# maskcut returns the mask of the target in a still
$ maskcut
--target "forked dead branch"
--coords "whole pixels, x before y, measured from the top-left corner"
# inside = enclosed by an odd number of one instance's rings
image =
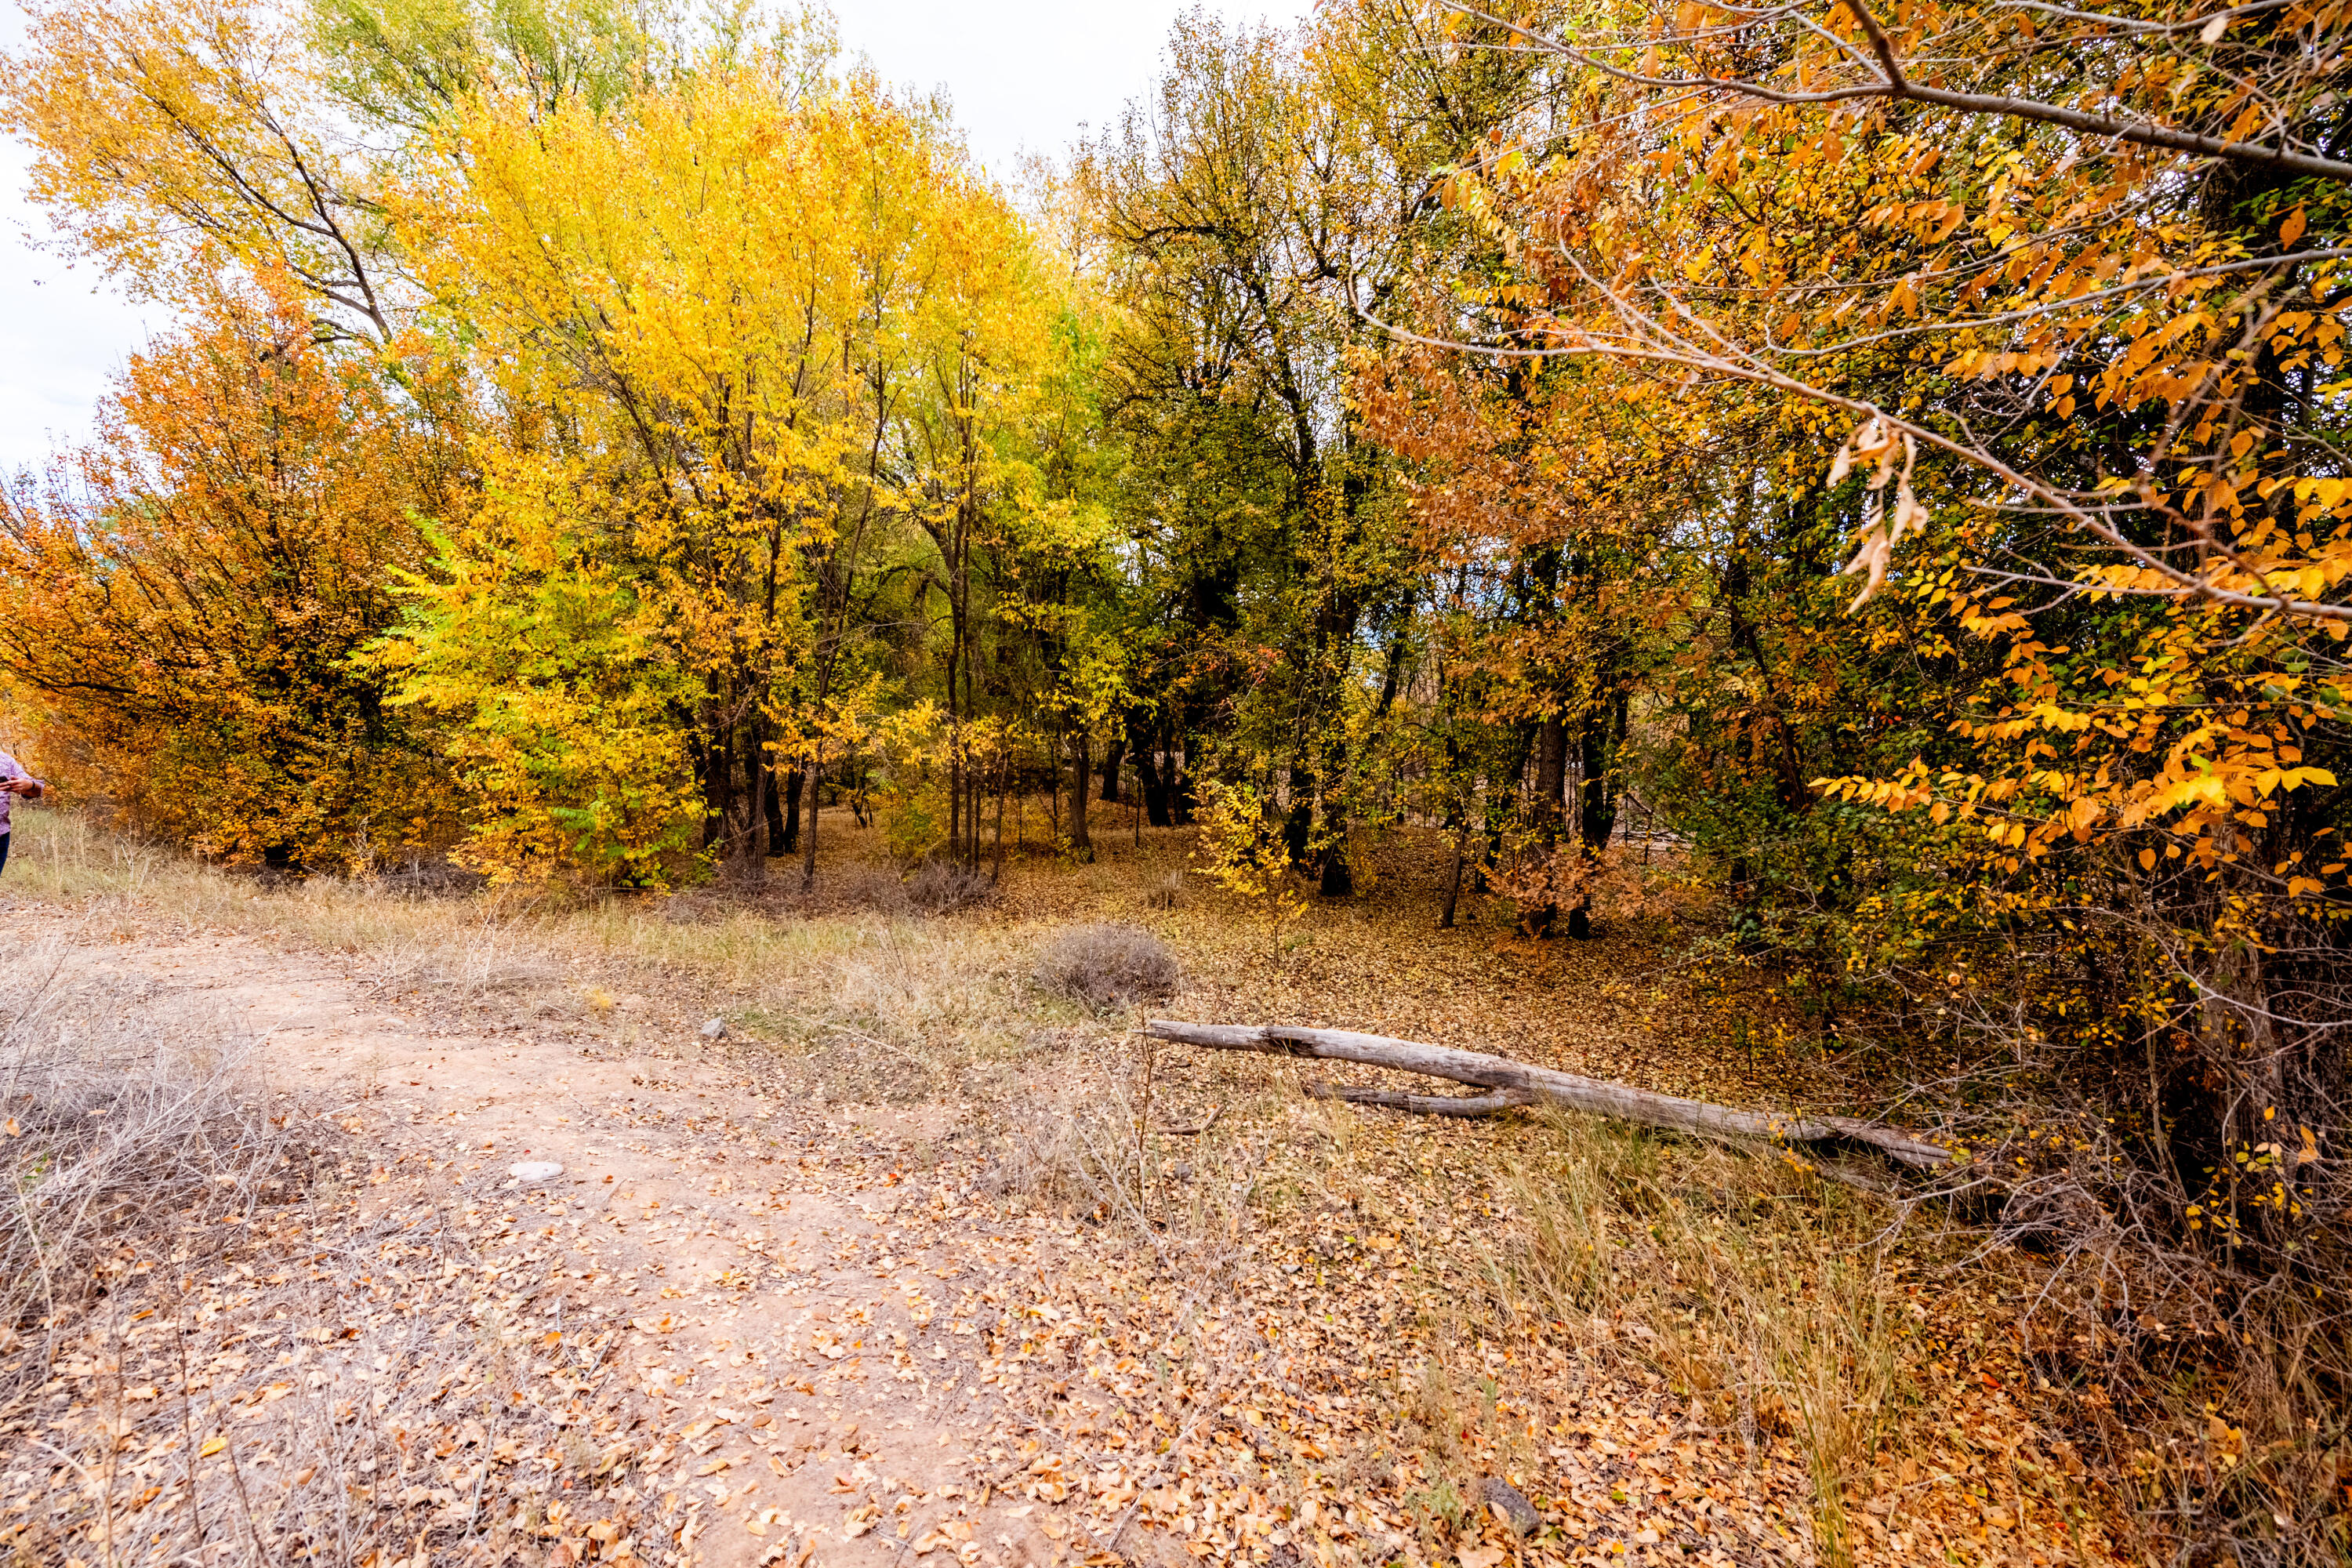
[[[1276,1026],[1223,1026],[1154,1019],[1144,1026],[1147,1037],[1196,1047],[1353,1062],[1426,1075],[1499,1092],[1456,1100],[1364,1089],[1318,1087],[1311,1091],[1324,1097],[1423,1113],[1458,1115],[1491,1114],[1517,1106],[1549,1103],[1633,1123],[1716,1138],[1803,1144],[1862,1143],[1907,1165],[1931,1170],[1955,1162],[1955,1152],[1895,1128],[1851,1118],[1830,1116],[1783,1116],[1721,1106],[1448,1047],[1354,1032]]]

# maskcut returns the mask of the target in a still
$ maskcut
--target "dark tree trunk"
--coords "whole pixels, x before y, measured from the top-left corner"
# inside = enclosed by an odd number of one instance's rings
[[[1353,891],[1352,873],[1348,862],[1344,837],[1326,846],[1319,855],[1318,894],[1326,898],[1351,897]]]
[[[1118,804],[1120,800],[1120,776],[1126,746],[1125,731],[1114,729],[1107,738],[1107,751],[1101,765],[1099,799],[1106,804]]]
[[[818,815],[822,794],[821,752],[813,749],[804,770],[805,783],[800,793],[803,795],[806,805],[805,832],[801,847],[803,858],[803,889],[813,888],[818,844]]]
[[[742,795],[730,807],[727,859],[732,875],[754,881],[765,876],[765,858],[761,847],[772,792],[770,772],[765,761],[765,741],[762,718],[756,712],[743,726],[740,737]]]
[[[1158,764],[1153,752],[1148,744],[1139,744],[1134,749],[1135,764],[1146,815],[1151,826],[1163,828],[1171,825],[1171,802],[1169,786]]]
[[[789,770],[783,784],[784,802],[782,810],[783,824],[781,853],[788,855],[797,851],[801,830],[801,806],[805,775],[802,768],[796,766]]]
[[[1580,726],[1580,751],[1581,772],[1577,804],[1578,852],[1583,862],[1585,888],[1570,911],[1568,935],[1580,941],[1591,937],[1589,875],[1598,866],[1614,833],[1622,798],[1617,762],[1629,722],[1629,696],[1621,685],[1613,696],[1585,718]]]
[[[1288,804],[1282,826],[1282,837],[1289,863],[1295,869],[1307,869],[1313,826],[1313,778],[1302,764],[1293,763],[1288,773]]]
[[[1538,830],[1538,843],[1548,851],[1556,853],[1566,781],[1566,734],[1564,723],[1555,717],[1543,720],[1537,729],[1533,756],[1534,773],[1531,815]],[[1542,938],[1550,935],[1559,915],[1558,903],[1549,899],[1527,910],[1521,917],[1521,930],[1529,936]]]
[[[793,782],[780,781],[772,763],[763,762],[761,795],[762,811],[766,832],[766,856],[770,858],[782,858],[791,852],[794,837],[792,814],[797,810],[797,796],[793,795],[791,807],[786,805],[786,790],[796,789],[797,774],[793,775]]]
[[[1350,897],[1354,890],[1351,868],[1349,863],[1347,825],[1343,808],[1336,799],[1327,799],[1324,804],[1324,830],[1327,841],[1318,855],[1318,893],[1325,898]]]
[[[1073,853],[1081,860],[1091,861],[1095,856],[1089,835],[1087,810],[1091,769],[1090,735],[1086,727],[1081,726],[1073,731],[1071,739],[1073,784],[1070,843]]]

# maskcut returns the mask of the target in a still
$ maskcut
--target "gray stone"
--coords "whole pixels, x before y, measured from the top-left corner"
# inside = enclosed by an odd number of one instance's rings
[[[563,1173],[564,1168],[561,1163],[553,1162],[521,1162],[510,1165],[509,1173],[512,1177],[526,1184],[546,1181]]]
[[[1531,1536],[1540,1528],[1542,1521],[1538,1511],[1526,1497],[1507,1482],[1498,1478],[1486,1478],[1481,1488],[1485,1502],[1497,1521],[1522,1537]]]
[[[725,1037],[729,1031],[723,1019],[713,1017],[700,1026],[700,1034],[703,1038],[715,1041]]]

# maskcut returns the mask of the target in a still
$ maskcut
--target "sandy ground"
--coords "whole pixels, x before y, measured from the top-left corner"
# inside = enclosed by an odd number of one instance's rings
[[[992,1210],[904,1157],[941,1135],[948,1108],[808,1107],[763,1097],[701,1043],[692,1019],[658,1020],[643,998],[620,997],[609,1028],[452,1020],[378,994],[331,960],[286,955],[232,934],[158,935],[93,927],[63,910],[17,903],[20,936],[58,935],[75,945],[77,965],[142,978],[226,1009],[258,1038],[264,1071],[382,1153],[374,1202],[415,1202],[418,1183],[442,1183],[450,1227],[461,1237],[548,1222],[547,1237],[569,1237],[548,1276],[508,1302],[518,1313],[618,1318],[628,1373],[673,1456],[649,1479],[703,1505],[695,1558],[714,1566],[772,1562],[896,1563],[915,1558],[1039,1564],[1084,1560],[1115,1545],[1023,1483],[1028,1444],[991,1387],[990,1340],[1022,1313],[1022,1286],[1041,1266],[1035,1237],[990,1235]],[[560,1176],[527,1183],[508,1173],[521,1162],[560,1163]],[[1150,1547],[1129,1529],[1115,1548],[1130,1558]]]

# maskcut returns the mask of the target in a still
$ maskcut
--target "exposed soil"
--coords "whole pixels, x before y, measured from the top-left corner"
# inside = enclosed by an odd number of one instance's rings
[[[20,937],[52,932],[80,942],[77,963],[209,994],[262,1038],[265,1070],[363,1142],[379,1160],[367,1205],[376,1213],[436,1199],[458,1241],[468,1205],[576,1224],[541,1277],[509,1292],[506,1310],[528,1317],[614,1319],[628,1324],[619,1349],[670,1463],[640,1481],[705,1518],[686,1538],[712,1566],[797,1559],[820,1543],[824,1563],[885,1563],[944,1548],[1012,1563],[1053,1563],[1092,1544],[1005,1482],[1023,1467],[985,1363],[1004,1303],[1035,1261],[1032,1239],[992,1235],[946,1181],[907,1170],[905,1152],[939,1139],[947,1112],[939,1107],[811,1107],[768,1099],[701,1052],[694,1020],[656,1016],[638,997],[619,1000],[643,1050],[617,1052],[606,1032],[549,1026],[470,1026],[374,996],[330,962],[289,956],[232,934],[95,937],[68,911],[19,903],[13,911]],[[526,1184],[507,1173],[519,1162],[559,1162],[561,1176]]]
[[[374,1554],[372,1568],[524,1563],[1812,1563],[1815,1495],[1789,1420],[1657,1370],[1651,1327],[1622,1312],[1572,1324],[1491,1305],[1515,1171],[1543,1128],[1344,1113],[1300,1097],[1291,1064],[1219,1054],[1163,1059],[1139,1100],[1118,1100],[1118,1066],[1071,1048],[957,1081],[872,1036],[855,1069],[761,1042],[703,1037],[708,978],[632,970],[647,994],[608,994],[581,974],[545,976],[569,1005],[436,990],[386,965],[17,901],[13,929],[72,943],[75,963],[226,1008],[261,1041],[260,1065],[305,1115],[332,1120],[362,1198],[333,1258],[294,1232],[316,1293],[423,1320],[461,1355],[488,1321],[594,1363],[553,1373],[559,1440],[499,1537],[478,1529],[484,1502],[529,1455],[488,1458],[511,1384],[441,1367],[492,1426],[444,1413],[425,1465],[401,1464],[415,1554]],[[1856,1563],[2109,1562],[2112,1548],[2080,1510],[2072,1450],[2026,1418],[2011,1392],[2022,1372],[1992,1312],[1909,1285],[1921,1435],[1857,1474],[1846,1548]],[[1203,1016],[1388,1015],[1437,1003],[1348,974],[1305,1000],[1238,982],[1185,997]],[[1648,996],[1601,984],[1583,994],[1580,1065],[1682,1088],[1715,1074],[1660,1047],[1638,1075],[1604,1055]],[[135,1328],[60,1371],[56,1409],[100,1423],[129,1374]],[[1024,1142],[1132,1135],[1076,1183],[1018,1165]],[[142,1508],[170,1510],[173,1436],[149,1434]],[[1544,984],[1518,1002],[1512,1038],[1568,1028]],[[1533,1503],[1527,1539],[1483,1489],[1506,1481]],[[68,1475],[49,1460],[9,1455],[18,1485]],[[1430,1038],[1464,1027],[1459,1007],[1402,1022]],[[1393,959],[1414,951],[1402,925],[1368,945]],[[520,1163],[560,1163],[560,1177],[526,1183],[509,1173]],[[1319,957],[1300,953],[1281,973],[1295,985]],[[285,1381],[240,1395],[257,1410]]]

